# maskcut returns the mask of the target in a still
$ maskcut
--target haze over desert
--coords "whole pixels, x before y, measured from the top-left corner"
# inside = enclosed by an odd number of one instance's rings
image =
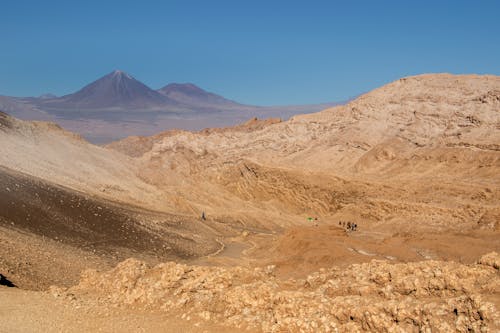
[[[453,5],[446,22],[456,30],[429,32],[445,9],[438,4],[429,15],[430,2],[412,6],[412,14],[403,6],[374,8],[335,4],[224,4],[215,5],[155,4],[150,8],[105,3],[100,10],[122,14],[103,18],[97,14],[97,3],[78,4],[79,15],[67,6],[30,7],[25,14],[34,22],[15,33],[29,37],[56,29],[62,38],[65,26],[86,45],[70,56],[63,48],[50,49],[51,39],[42,48],[40,61],[65,80],[65,88],[44,95],[32,93],[30,80],[16,80],[13,73],[21,74],[34,57],[9,59],[9,72],[0,64],[0,89],[13,88],[0,97],[0,332],[500,332],[500,81],[498,61],[488,61],[490,54],[500,54],[498,34],[494,34],[489,49],[477,47],[474,57],[466,53],[464,41],[474,34],[483,40],[500,27],[496,20],[466,21],[478,9],[471,3]],[[358,77],[355,66],[368,66],[357,61],[351,39],[342,39],[344,33],[363,44],[363,60],[392,59],[393,66],[368,70]],[[353,81],[331,76],[331,83],[345,94],[322,98],[329,66],[341,74],[343,65],[352,70]],[[392,38],[384,25],[368,30],[349,21],[357,13],[369,23],[388,22]],[[422,52],[399,64],[412,41],[435,53]],[[138,49],[160,35],[173,44],[149,44],[152,54],[137,56]],[[69,59],[83,59],[88,56],[70,76],[63,69]],[[343,57],[328,37],[352,51],[352,60]],[[318,47],[318,53],[299,53],[295,42]],[[46,60],[43,51],[53,55],[56,49],[66,56],[58,63]],[[488,18],[499,6],[485,2],[479,5]],[[464,47],[454,60],[438,59],[454,48]],[[269,90],[279,97],[281,89],[289,91],[288,98],[274,104]],[[370,50],[371,40],[400,51]],[[145,84],[121,67],[128,64],[147,80]],[[196,68],[195,57],[220,69],[216,75],[205,65]],[[311,74],[319,80],[314,92],[305,88]],[[53,23],[33,13],[50,9]],[[20,23],[9,17],[0,27],[19,27]],[[155,60],[155,51],[178,63]],[[345,13],[338,21],[325,21],[333,13]],[[263,85],[240,93],[256,79]],[[428,26],[412,19],[427,14]],[[7,39],[15,55],[21,44]],[[119,38],[129,41],[116,53]],[[17,86],[25,86],[24,97],[14,91]],[[420,30],[409,33],[403,21]],[[449,43],[427,45],[444,37]],[[297,80],[287,79],[286,71],[295,73]],[[253,43],[264,43],[268,49],[254,47]],[[89,35],[99,47],[87,44]],[[210,32],[219,38],[204,39]],[[47,76],[47,87],[56,82]],[[83,20],[93,17],[95,26]]]

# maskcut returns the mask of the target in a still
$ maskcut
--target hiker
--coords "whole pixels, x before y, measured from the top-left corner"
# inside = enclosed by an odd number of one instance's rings
[[[202,212],[201,218],[204,222],[206,220],[205,213],[203,210]]]
[[[348,230],[351,229],[351,222],[347,222],[347,228]]]

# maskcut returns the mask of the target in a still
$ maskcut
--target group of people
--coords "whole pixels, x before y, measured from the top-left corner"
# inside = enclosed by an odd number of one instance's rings
[[[346,231],[356,231],[357,229],[357,224],[353,222],[347,221],[339,221],[339,226],[345,227]]]
[[[357,224],[353,222],[347,221],[339,221],[339,226],[343,227],[347,231],[356,231],[357,229]],[[308,217],[308,221],[313,222],[311,221],[315,221],[315,225],[318,226],[318,218],[316,218]],[[201,218],[201,220],[205,221],[206,220],[206,216],[204,211],[202,211]]]

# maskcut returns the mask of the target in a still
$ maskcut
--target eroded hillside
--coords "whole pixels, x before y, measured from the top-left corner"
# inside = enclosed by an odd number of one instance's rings
[[[411,219],[420,227],[440,227],[461,230],[487,226],[480,222],[483,216],[498,215],[500,155],[499,151],[500,107],[500,78],[493,76],[457,76],[442,74],[412,77],[399,80],[367,94],[348,104],[310,115],[297,116],[289,121],[277,123],[271,122],[248,132],[240,129],[197,133],[187,132],[171,132],[151,138],[142,146],[140,140],[135,140],[133,156],[142,155],[139,175],[145,181],[165,189],[179,187],[179,201],[187,205],[192,202],[218,216],[227,207],[258,219],[266,219],[272,206],[271,221],[283,226],[307,216],[318,216],[333,221],[346,214],[362,223],[396,223],[402,226]],[[125,153],[130,152],[118,143],[109,146]]]

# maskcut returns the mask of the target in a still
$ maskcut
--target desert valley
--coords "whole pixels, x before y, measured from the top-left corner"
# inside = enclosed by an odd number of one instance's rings
[[[88,128],[74,125],[81,133],[73,133],[51,122],[19,120],[4,109],[0,117],[0,332],[168,332],[361,332],[498,332],[500,325],[500,76],[491,75],[427,74],[402,78],[344,103],[306,114],[297,108],[289,119],[251,119],[234,126],[187,130],[168,129],[149,136],[132,136],[98,145],[83,139]],[[96,100],[102,115],[102,100],[97,98],[100,87],[92,86],[82,94],[36,101],[14,100],[11,113],[19,116],[20,103],[30,103],[30,111],[50,108],[53,115],[76,101],[91,110]],[[166,96],[133,87],[141,95],[164,104]],[[128,75],[114,71],[108,78],[114,87],[127,80]],[[235,107],[231,101],[212,96],[210,100]],[[120,104],[114,99],[108,107]]]

